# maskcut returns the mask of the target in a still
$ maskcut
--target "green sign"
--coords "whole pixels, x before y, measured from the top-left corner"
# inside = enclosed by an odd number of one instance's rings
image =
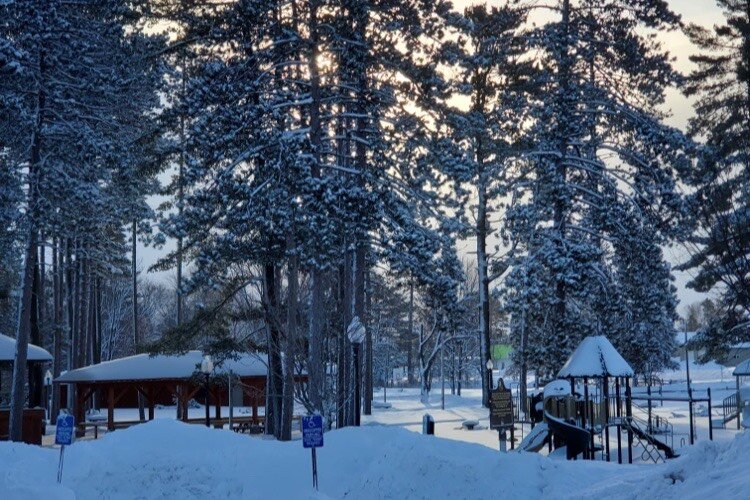
[[[491,355],[492,353],[492,359],[497,360],[503,360],[508,358],[513,349],[512,349],[511,345],[507,344],[497,344],[492,346]]]

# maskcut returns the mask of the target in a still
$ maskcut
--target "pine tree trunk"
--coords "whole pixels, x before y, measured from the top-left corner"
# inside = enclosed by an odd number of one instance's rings
[[[308,365],[309,379],[309,397],[313,410],[323,415],[324,411],[323,405],[325,378],[323,351],[324,299],[324,274],[319,265],[314,265],[311,274],[311,297],[309,331],[310,352]],[[314,159],[312,169],[312,176],[321,177],[320,164],[321,135],[320,112],[321,103],[320,88],[320,78],[317,59],[319,54],[318,14],[319,0],[309,0],[309,24],[310,52],[308,62],[310,77],[310,92],[311,104],[309,108],[310,132],[310,143]]]
[[[481,363],[480,372],[487,375],[482,377],[482,402],[485,407],[489,407],[489,396],[491,388],[491,375],[485,367],[491,357],[490,312],[488,265],[486,249],[488,228],[487,213],[487,196],[484,179],[479,181],[478,192],[477,225],[476,229],[477,239],[477,256],[479,289],[480,319]]]
[[[65,271],[66,276],[65,281],[66,292],[67,330],[66,340],[67,348],[67,360],[66,369],[69,370],[73,369],[73,343],[75,328],[75,289],[76,275],[73,263],[73,241],[67,237],[65,252]],[[68,399],[70,400],[70,394]]]
[[[348,372],[350,347],[346,333],[346,329],[351,320],[350,307],[351,300],[350,297],[351,289],[349,286],[348,277],[350,276],[349,263],[349,258],[345,249],[347,244],[343,244],[344,262],[340,267],[339,274],[339,313],[342,319],[343,328],[339,331],[338,342],[337,365],[337,429],[349,425],[348,419],[347,396],[349,393],[348,380],[347,376]]]
[[[415,383],[414,377],[413,354],[412,338],[414,334],[413,314],[414,308],[414,289],[413,280],[410,280],[409,289],[409,298],[408,321],[408,333],[406,337],[408,341],[407,358],[407,382],[410,387]]]
[[[298,287],[298,255],[289,256],[288,273],[287,315],[286,342],[283,362],[284,364],[283,397],[280,440],[291,440],[291,431],[294,408],[294,363],[296,347],[297,317]],[[296,244],[292,236],[288,244],[288,248],[295,248]]]
[[[44,70],[44,53],[40,50],[39,54],[38,81],[40,85],[37,90],[36,115],[30,150],[29,167],[29,186],[27,198],[28,214],[28,233],[25,252],[24,267],[21,284],[21,296],[13,371],[9,423],[9,440],[14,441],[22,441],[22,428],[23,410],[26,399],[27,366],[29,337],[31,333],[32,299],[34,276],[37,264],[38,228],[39,219],[38,208],[38,198],[41,152],[42,130],[44,122],[45,100],[46,96],[42,85]]]
[[[14,361],[10,410],[9,437],[11,441],[22,441],[22,426],[23,410],[26,400],[26,392],[27,372],[26,368],[28,356],[28,347],[31,325],[32,292],[37,254],[36,230],[31,230],[26,251],[22,287],[22,292],[19,319],[19,324],[16,339],[16,349]]]
[[[132,322],[134,349],[135,354],[139,354],[142,346],[142,340],[139,325],[138,297],[137,266],[137,221],[133,219],[131,229],[131,267],[132,289]],[[145,421],[145,403],[142,395],[139,390],[137,396],[138,403],[139,421]],[[187,417],[188,408],[185,408],[186,415],[183,417]]]
[[[16,335],[16,349],[13,367],[13,377],[10,401],[10,419],[8,425],[9,437],[11,441],[22,441],[23,408],[26,401],[26,365],[28,358],[29,338],[31,334],[32,298],[37,257],[39,214],[38,198],[42,141],[42,129],[44,125],[45,105],[46,96],[43,85],[45,69],[44,51],[39,49],[39,64],[37,69],[38,85],[36,99],[35,119],[29,158],[29,186],[27,198],[28,211],[27,216],[28,234],[26,244],[23,275],[21,282],[21,301],[18,318],[18,329]]]
[[[562,32],[563,44],[559,74],[561,91],[559,104],[562,115],[560,135],[559,139],[560,143],[559,151],[561,156],[557,161],[556,170],[558,189],[553,211],[553,227],[558,234],[557,239],[558,250],[561,256],[565,250],[564,246],[566,227],[566,204],[564,198],[564,193],[567,176],[566,158],[568,146],[568,140],[567,133],[569,125],[568,103],[566,101],[570,91],[570,58],[568,44],[570,17],[570,0],[563,0],[562,11]],[[556,303],[553,324],[555,331],[555,338],[561,343],[565,338],[566,296],[566,290],[564,278],[558,273],[556,280]]]
[[[266,415],[266,432],[280,439],[282,413],[283,381],[283,370],[280,351],[279,312],[278,283],[276,266],[267,263],[264,267],[265,301],[265,319],[268,335],[268,385]]]
[[[32,288],[30,330],[30,343],[37,345],[43,345],[42,340],[40,320],[41,304],[41,276],[39,262],[39,253],[37,256],[37,265],[35,266],[33,283]],[[28,398],[29,406],[33,408],[41,407],[43,398],[43,377],[42,366],[39,362],[29,366],[29,394]]]
[[[86,349],[89,321],[89,290],[90,286],[89,273],[89,259],[87,255],[88,248],[83,245],[82,250],[83,257],[80,260],[80,268],[81,282],[79,308],[79,320],[76,350],[76,368],[84,366],[87,360],[86,355]]]
[[[57,238],[53,240],[53,267],[52,271],[53,277],[53,319],[54,325],[53,336],[53,365],[52,372],[55,379],[61,374],[62,368],[62,346],[63,340],[62,336],[65,329],[63,317],[63,265],[62,238]],[[52,398],[50,420],[55,422],[60,406],[60,397],[59,384],[53,384],[52,389]]]

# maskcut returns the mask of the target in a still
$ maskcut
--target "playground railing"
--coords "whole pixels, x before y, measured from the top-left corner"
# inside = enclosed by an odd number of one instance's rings
[[[738,393],[736,392],[731,395],[723,399],[722,403],[722,407],[723,417],[724,423],[726,423],[739,415]]]

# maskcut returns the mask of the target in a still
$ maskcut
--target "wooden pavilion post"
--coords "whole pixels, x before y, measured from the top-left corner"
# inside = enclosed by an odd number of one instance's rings
[[[221,419],[221,408],[222,402],[221,397],[221,393],[218,387],[215,387],[213,391],[213,395],[215,403],[215,418],[217,419]]]
[[[75,400],[74,417],[77,425],[76,436],[81,438],[85,433],[85,428],[83,425],[85,418],[85,392],[86,386],[82,384],[77,383],[73,384],[75,395]]]
[[[179,403],[182,408],[182,418],[181,416],[183,422],[187,422],[188,418],[188,386],[184,383],[180,383],[180,396]]]
[[[149,407],[148,418],[150,421],[155,419],[155,400],[156,392],[152,383],[147,386],[147,396]]]
[[[106,387],[107,395],[107,425],[108,431],[113,431],[115,427],[114,426],[114,414],[115,396],[114,392],[115,390],[114,385],[110,384]]]

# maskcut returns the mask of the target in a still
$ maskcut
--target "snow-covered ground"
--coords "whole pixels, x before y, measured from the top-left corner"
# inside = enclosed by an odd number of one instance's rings
[[[375,408],[372,416],[363,417],[363,426],[326,433],[324,448],[318,451],[320,492],[312,489],[310,455],[299,440],[286,443],[176,422],[169,407],[157,412],[158,420],[105,435],[99,440],[80,441],[66,449],[63,483],[56,485],[58,449],[0,442],[0,495],[1,499],[136,498],[322,499],[329,498],[379,499],[582,498],[638,499],[643,498],[745,498],[750,490],[750,434],[729,430],[717,430],[714,443],[707,440],[708,417],[697,417],[698,443],[680,448],[680,457],[665,464],[621,465],[599,461],[567,461],[530,453],[499,453],[496,432],[487,429],[487,410],[481,407],[479,390],[465,390],[461,397],[446,394],[445,410],[440,409],[440,392],[434,390],[429,404],[421,404],[417,389],[388,389],[389,408]],[[733,380],[714,366],[692,368],[695,392],[711,387],[716,402],[731,391]],[[687,425],[687,418],[673,417],[688,412],[685,403],[667,403],[653,411],[670,417],[678,433]],[[430,413],[436,421],[436,437],[420,435],[423,414]],[[480,420],[480,430],[464,431],[460,423],[466,419]],[[685,390],[676,371],[669,389]],[[117,414],[120,418],[132,418],[127,409]],[[378,391],[375,399],[382,401],[383,393]]]
[[[283,443],[162,419],[113,433],[100,440],[79,442],[67,448],[62,486],[55,483],[58,450],[12,443],[0,443],[0,497],[9,500],[45,499],[154,498],[308,499],[341,498],[367,499],[598,498],[625,499],[648,498],[744,498],[750,483],[746,470],[750,462],[750,435],[743,434],[729,443],[701,442],[673,461],[657,466],[608,464],[603,462],[565,461],[527,453],[501,453],[480,445],[421,435],[395,426],[370,426],[327,432],[325,447],[318,452],[320,493],[311,487],[310,454],[298,441]]]

